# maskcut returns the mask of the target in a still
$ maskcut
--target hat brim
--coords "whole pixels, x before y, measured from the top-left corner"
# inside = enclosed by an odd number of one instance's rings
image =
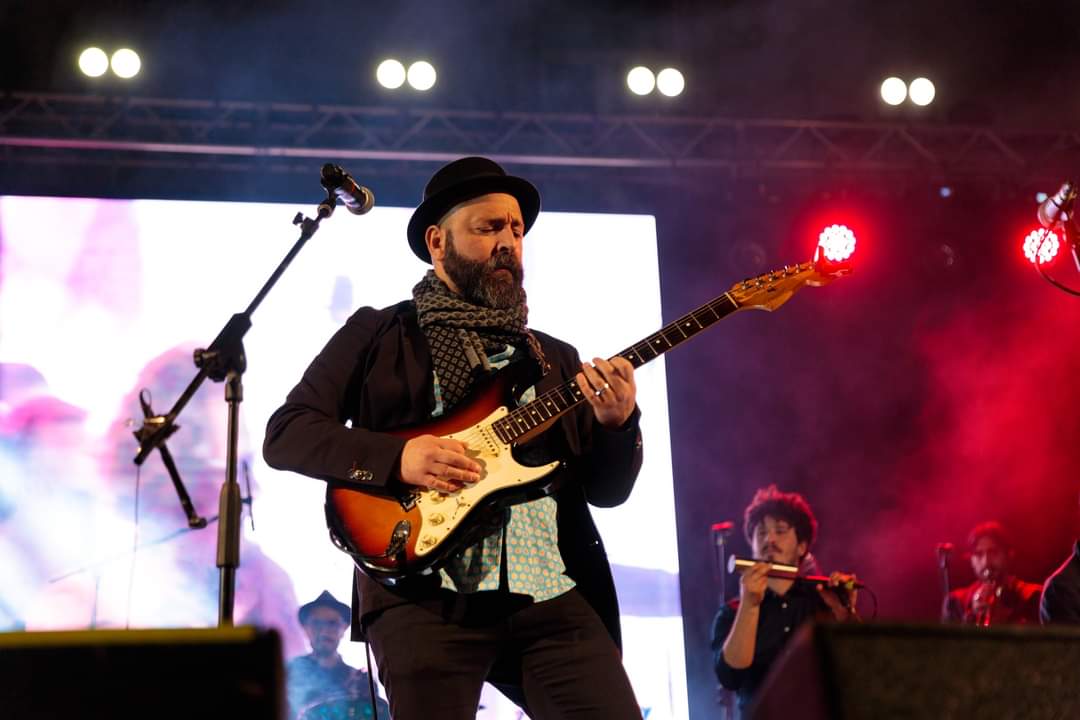
[[[539,191],[529,181],[513,176],[494,175],[474,178],[454,185],[428,198],[417,207],[408,223],[407,236],[410,247],[416,256],[428,264],[432,263],[425,239],[427,228],[438,223],[447,212],[460,203],[491,193],[506,193],[516,198],[522,211],[524,232],[528,232],[539,213],[541,201]]]
[[[298,618],[301,625],[304,625],[313,610],[319,607],[327,607],[337,612],[342,618],[344,623],[347,625],[351,624],[351,608],[333,598],[330,600],[316,600],[308,603],[300,607],[298,611]]]

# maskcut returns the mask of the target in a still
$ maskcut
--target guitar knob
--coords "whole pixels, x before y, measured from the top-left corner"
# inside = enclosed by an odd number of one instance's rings
[[[445,520],[445,516],[441,513],[432,513],[428,518],[429,523],[436,526],[442,524]]]
[[[436,544],[436,540],[433,536],[429,535],[424,535],[420,540],[421,546],[425,548],[429,548]]]
[[[436,504],[443,502],[447,498],[446,494],[439,492],[435,492],[430,495],[429,499],[431,503]]]

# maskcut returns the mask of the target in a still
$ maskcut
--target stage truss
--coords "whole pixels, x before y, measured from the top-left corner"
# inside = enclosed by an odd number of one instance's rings
[[[1080,168],[1080,132],[885,122],[858,122],[651,115],[595,115],[509,112],[501,113],[408,107],[366,107],[11,92],[0,95],[0,145],[7,161],[106,164],[116,167],[152,165],[193,169],[241,169],[255,164],[281,171],[310,168],[314,160],[358,161],[367,166],[438,163],[467,154],[484,154],[505,163],[584,172],[614,171],[623,179],[677,178],[758,179],[828,173],[841,176],[904,176],[944,183],[979,177],[1017,183],[1053,183]]]

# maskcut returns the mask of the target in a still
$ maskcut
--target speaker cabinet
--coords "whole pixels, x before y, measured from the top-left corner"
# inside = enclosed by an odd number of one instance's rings
[[[888,718],[933,718],[962,720],[996,717],[1044,719],[1080,718],[1080,629],[1007,626],[991,628],[873,624],[815,624],[802,627],[775,663],[753,703],[750,716],[756,720],[801,719],[858,720]]]
[[[278,634],[246,627],[224,629],[114,630],[68,632],[33,632],[0,634],[0,716],[13,720],[91,718],[244,718],[282,720],[285,716],[284,671]]]

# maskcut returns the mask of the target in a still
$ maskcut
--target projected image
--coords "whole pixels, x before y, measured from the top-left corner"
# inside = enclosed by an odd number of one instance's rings
[[[140,391],[158,414],[168,410],[195,373],[191,350],[209,343],[231,314],[242,311],[296,238],[290,220],[298,208],[289,205],[0,197],[0,581],[0,630],[215,626],[218,618],[217,495],[224,476],[226,407],[223,386],[206,382],[179,418],[180,429],[167,443],[205,529],[191,529],[157,452],[137,471],[133,432],[141,423]],[[410,209],[378,208],[361,219],[340,212],[323,225],[255,314],[245,344],[249,368],[244,377],[239,479],[245,505],[235,616],[239,622],[275,627],[282,635],[286,660],[310,652],[296,611],[326,590],[347,603],[351,596],[352,559],[331,545],[323,517],[324,483],[266,467],[259,451],[267,419],[334,331],[361,305],[381,307],[406,299],[428,266],[415,259],[404,240]],[[667,407],[662,358],[636,372],[646,461],[629,502],[615,509],[593,511],[613,567],[622,610],[624,662],[648,718],[684,718],[687,712]],[[524,243],[530,325],[573,343],[584,358],[610,356],[662,326],[654,220],[650,217],[543,213]],[[519,710],[492,688],[485,688],[480,718],[518,718]],[[344,660],[363,669],[364,646],[346,641],[339,647]]]

